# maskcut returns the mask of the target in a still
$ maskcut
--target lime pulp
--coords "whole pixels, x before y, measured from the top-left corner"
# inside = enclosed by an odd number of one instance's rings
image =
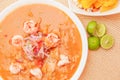
[[[100,43],[101,47],[105,49],[109,49],[113,46],[114,42],[114,38],[110,35],[107,34],[105,35],[101,38]]]
[[[97,24],[96,29],[96,34],[98,37],[102,37],[106,32],[106,28],[104,24]]]

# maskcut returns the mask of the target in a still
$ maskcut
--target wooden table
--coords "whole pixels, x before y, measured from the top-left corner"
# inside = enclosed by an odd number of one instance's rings
[[[96,20],[97,22],[106,24],[107,28],[107,33],[113,35],[115,39],[115,43],[113,47],[109,50],[105,50],[101,48],[96,51],[89,51],[87,62],[84,70],[80,78],[78,79],[81,80],[120,80],[120,14],[116,14],[114,15],[99,17],[94,17],[79,15],[77,15],[83,24],[86,29],[86,27],[87,23],[92,20]],[[1,11],[10,4],[18,0],[0,0],[0,11]],[[55,0],[57,1],[67,6],[67,0]]]

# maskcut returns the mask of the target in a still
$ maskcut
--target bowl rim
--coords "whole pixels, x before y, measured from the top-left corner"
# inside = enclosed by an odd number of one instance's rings
[[[52,0],[35,0],[37,1],[31,0],[19,0],[10,5],[6,8],[0,13],[0,22],[10,13],[16,9],[25,5],[36,4],[45,4],[55,7],[60,10],[64,12],[68,17],[69,15],[69,18],[73,21],[77,28],[81,37],[82,45],[82,52],[81,59],[79,63],[78,67],[76,71],[70,79],[71,80],[78,80],[82,73],[84,69],[87,59],[88,53],[88,49],[87,36],[86,32],[79,18],[70,10],[68,9],[70,8],[68,8],[62,4],[56,1]]]

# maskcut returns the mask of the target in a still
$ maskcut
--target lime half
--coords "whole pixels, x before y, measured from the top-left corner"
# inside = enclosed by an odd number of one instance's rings
[[[95,50],[99,48],[100,46],[100,41],[98,37],[92,36],[94,37],[88,37],[88,46],[90,50]]]
[[[113,46],[114,42],[114,38],[110,35],[106,34],[107,35],[104,35],[101,39],[100,43],[101,47],[105,49],[109,49]]]
[[[106,28],[104,24],[97,24],[96,29],[96,34],[98,37],[102,37],[106,32]]]

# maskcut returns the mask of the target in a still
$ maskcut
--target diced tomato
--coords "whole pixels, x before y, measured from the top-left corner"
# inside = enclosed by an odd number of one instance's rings
[[[44,59],[36,59],[35,62],[36,65],[41,68],[42,67],[44,63]]]
[[[35,47],[33,50],[35,56],[37,56],[40,48],[39,47]]]
[[[39,41],[37,44],[39,45],[37,46],[33,49],[33,51],[35,56],[37,56],[39,51],[41,47],[42,45],[43,47],[42,43],[43,45],[43,41]]]
[[[38,42],[38,45],[41,47],[43,45],[43,41],[42,40]]]

